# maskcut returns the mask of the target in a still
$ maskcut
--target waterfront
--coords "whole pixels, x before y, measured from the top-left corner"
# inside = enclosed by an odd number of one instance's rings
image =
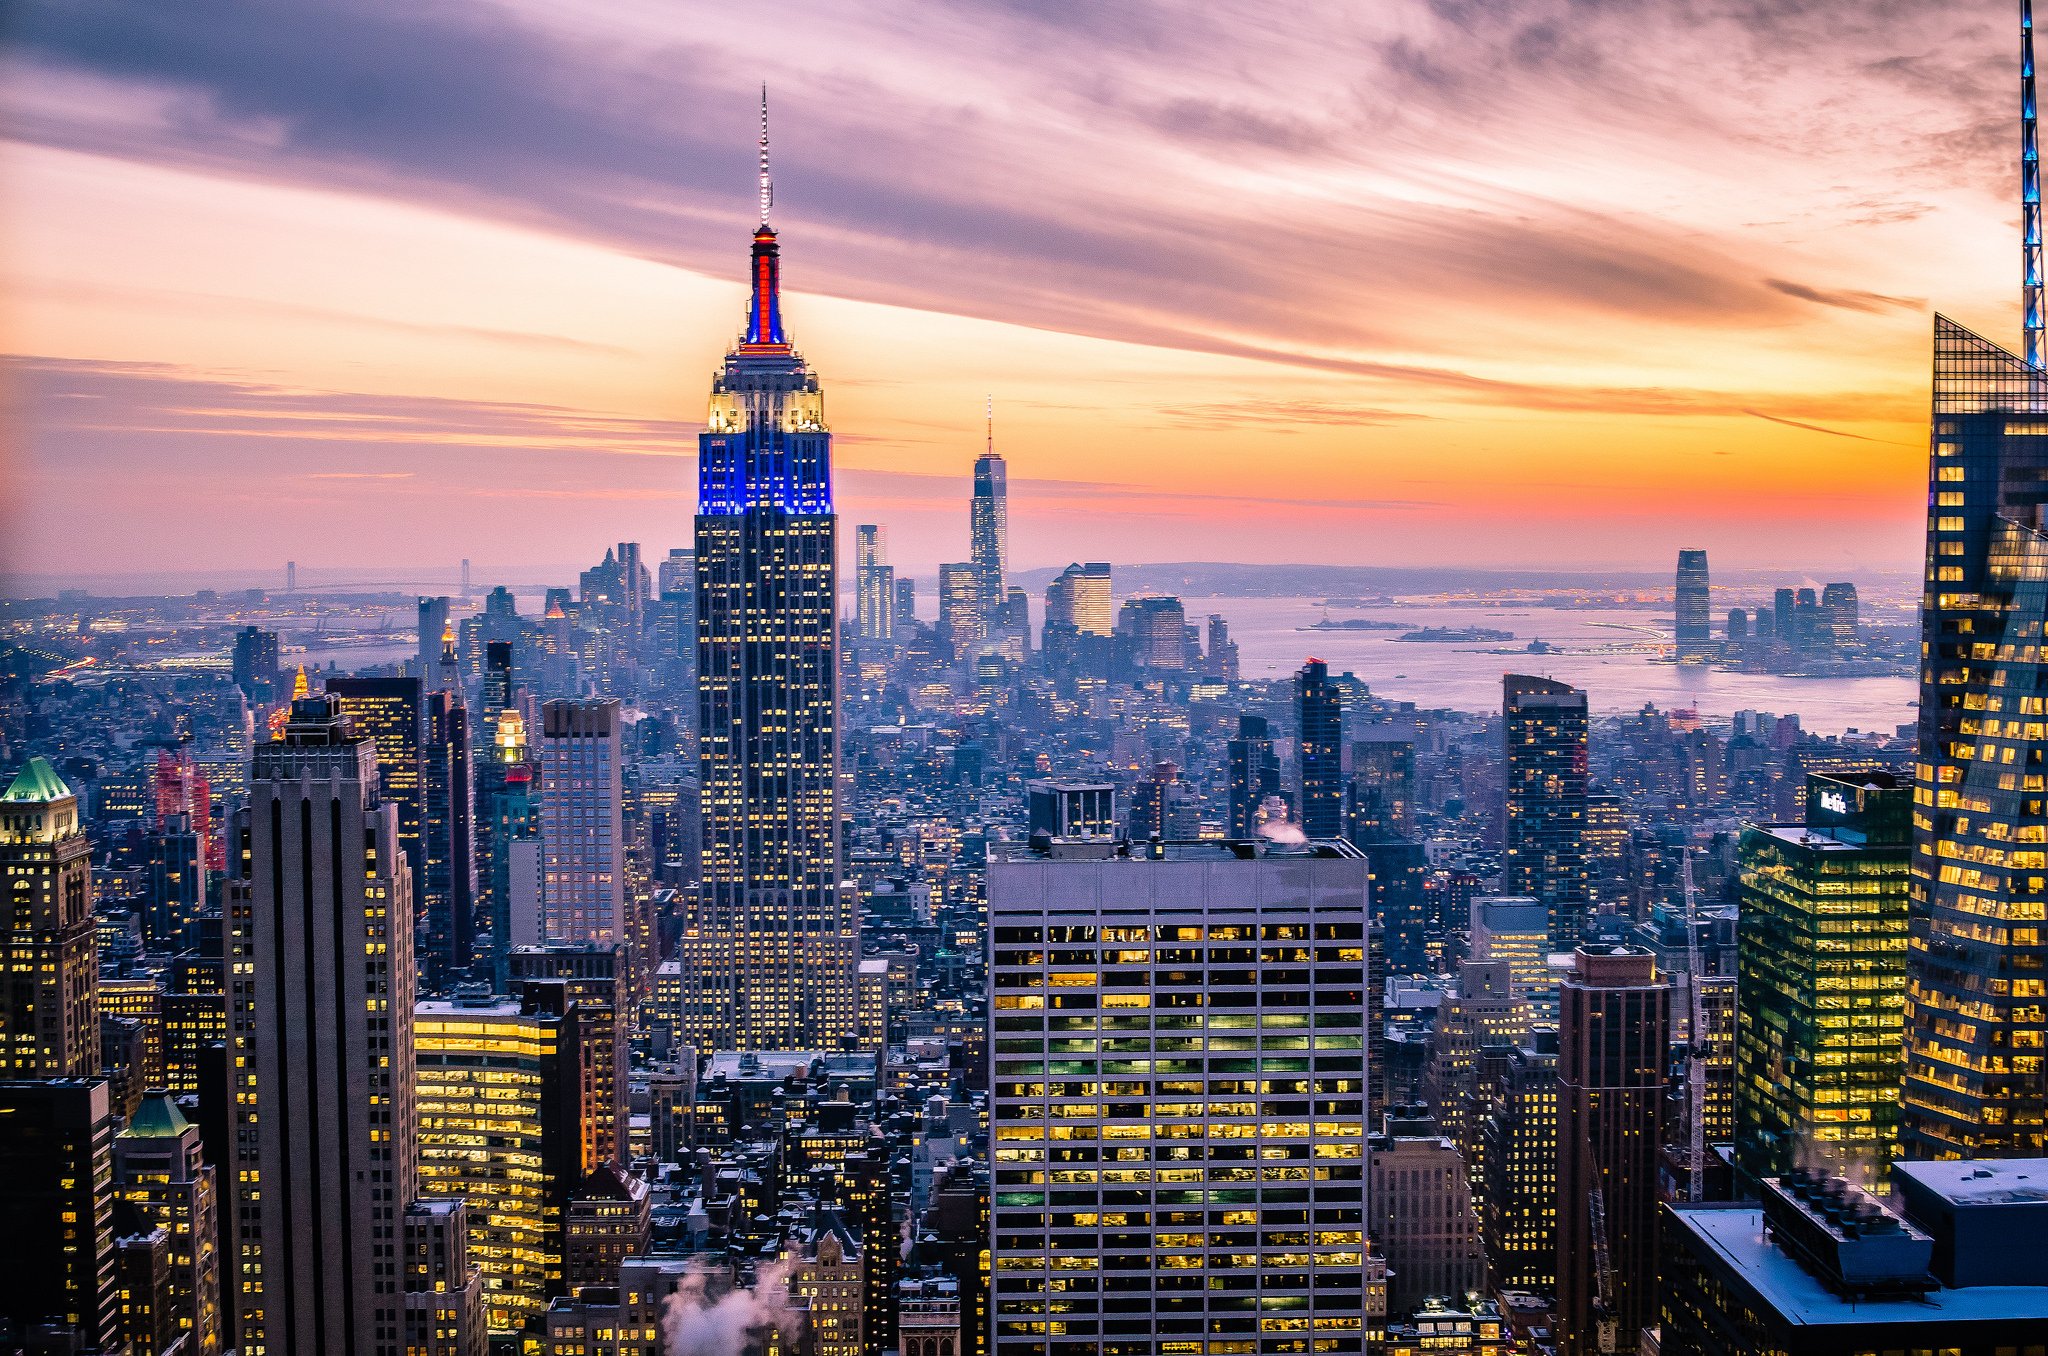
[[[1850,729],[1889,732],[1917,715],[1917,685],[1911,677],[1809,678],[1720,671],[1707,667],[1656,662],[1657,641],[1668,636],[1669,608],[1564,608],[1515,603],[1481,607],[1458,603],[1404,601],[1401,605],[1328,608],[1331,621],[1355,618],[1401,622],[1406,628],[1483,626],[1513,632],[1517,640],[1505,643],[1429,643],[1401,641],[1402,630],[1306,630],[1326,615],[1322,599],[1301,597],[1190,597],[1182,599],[1190,622],[1201,628],[1212,613],[1228,618],[1245,678],[1273,678],[1293,672],[1308,655],[1325,659],[1334,671],[1351,671],[1378,695],[1423,706],[1478,711],[1499,709],[1501,675],[1512,671],[1550,676],[1586,689],[1595,712],[1619,715],[1652,703],[1663,709],[1688,708],[1719,718],[1747,708],[1801,716],[1805,727],[1829,733]],[[1611,652],[1531,654],[1518,652],[1536,638],[1570,650],[1605,648]]]

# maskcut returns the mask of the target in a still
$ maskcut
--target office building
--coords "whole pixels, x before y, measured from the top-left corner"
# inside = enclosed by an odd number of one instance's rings
[[[570,1195],[585,1175],[586,1042],[578,1039],[575,1016],[508,999],[461,999],[418,1003],[415,1029],[420,1147],[420,1190],[423,1197],[467,1200],[470,1247],[481,1271],[484,1321],[493,1334],[516,1333],[543,1314],[551,1295],[563,1293],[566,1216]]]
[[[442,650],[442,639],[450,625],[450,599],[446,596],[419,596],[417,602],[416,635],[417,647],[413,674],[423,685],[431,683],[439,663]]]
[[[1906,964],[1910,922],[1911,790],[1882,773],[1817,774],[1807,779],[1805,823],[1745,828],[1738,854],[1737,1008],[1741,1013],[1735,1056],[1736,1167],[1746,1182],[1812,1167],[1882,1191],[1897,1144],[1902,1082]]]
[[[24,1328],[50,1324],[83,1349],[118,1350],[117,1265],[111,1156],[115,1122],[106,1081],[96,1078],[55,1075],[46,1078],[0,1081],[0,1219],[5,1221],[9,1241],[7,1265],[0,1266],[0,1318]]]
[[[1698,662],[1712,657],[1715,651],[1712,639],[1709,575],[1707,552],[1701,549],[1681,549],[1678,554],[1675,597],[1675,654],[1680,662]]]
[[[856,1031],[857,927],[840,882],[837,743],[836,550],[830,448],[819,379],[789,342],[780,316],[778,239],[768,220],[767,146],[764,108],[761,220],[753,238],[752,285],[746,332],[728,354],[714,383],[707,429],[700,437],[700,489],[696,531],[699,582],[699,715],[704,875],[679,953],[695,983],[689,994],[690,1039],[710,1048],[830,1048]]]
[[[11,894],[5,942],[7,981],[0,998],[0,1079],[53,1079],[92,1075],[100,1069],[99,966],[89,842],[80,822],[77,798],[45,758],[33,757],[0,793],[0,876],[8,881]]]
[[[1647,949],[1619,944],[1587,944],[1574,951],[1572,969],[1562,984],[1558,1076],[1560,1157],[1557,1185],[1557,1329],[1562,1356],[1592,1356],[1599,1351],[1600,1295],[1604,1289],[1612,1298],[1604,1316],[1626,1340],[1620,1350],[1634,1351],[1634,1335],[1656,1318],[1658,1261],[1658,1163],[1670,1041],[1670,990]],[[1595,1260],[1604,1255],[1609,1273],[1603,1285]]]
[[[594,945],[568,946],[516,947],[508,957],[509,985],[523,1012],[575,1019],[566,1030],[578,1047],[577,1062],[584,1071],[584,1103],[577,1115],[582,1170],[586,1175],[605,1163],[623,1163],[628,1055],[625,1003],[630,999],[629,974],[620,948]]]
[[[1537,1013],[1555,1019],[1557,1009],[1556,984],[1549,967],[1548,911],[1541,901],[1527,896],[1475,896],[1469,910],[1471,959],[1507,961],[1518,992],[1528,997]]]
[[[1551,950],[1569,950],[1576,942],[1580,917],[1589,899],[1585,841],[1588,758],[1588,709],[1586,693],[1561,682],[1522,674],[1504,677],[1505,796],[1503,893],[1537,897],[1546,906]]]
[[[1044,624],[1049,635],[1055,626],[1071,628],[1072,634],[1108,637],[1113,633],[1114,613],[1111,567],[1107,562],[1071,563],[1047,585],[1044,603]]]
[[[1051,1335],[1104,1350],[1177,1351],[1181,1343],[1230,1342],[1252,1351],[1282,1314],[1288,1339],[1337,1353],[1361,1352],[1364,1338],[1364,1057],[1366,864],[1349,844],[1165,843],[1120,858],[1111,844],[1055,841],[1048,846],[996,845],[988,874],[992,993],[993,1284],[990,1352],[1043,1352]]]
[[[1838,648],[1850,645],[1858,638],[1859,608],[1858,596],[1855,584],[1848,582],[1836,582],[1824,585],[1820,601],[1820,625],[1832,645]]]
[[[200,917],[207,907],[205,847],[186,814],[172,815],[145,835],[144,848],[147,855],[147,894],[143,917],[146,946],[154,955],[170,955],[195,945]]]
[[[418,677],[388,678],[328,678],[324,690],[339,700],[341,712],[357,734],[369,737],[374,745],[382,799],[392,804],[398,816],[398,845],[406,856],[415,895],[414,906],[420,909],[428,875],[426,846],[427,770],[425,679]],[[439,655],[438,632],[433,653]]]
[[[980,584],[984,616],[990,616],[1007,601],[1008,527],[1006,462],[994,449],[992,407],[991,401],[985,451],[974,463],[970,523],[972,564]]]
[[[483,1321],[480,1276],[469,1255],[466,1202],[455,1200],[414,1200],[405,1208],[402,1232],[404,1243],[404,1320],[402,1349],[407,1356],[484,1356],[489,1338]],[[451,1284],[450,1278],[467,1277],[466,1283]]]
[[[253,1356],[268,1352],[397,1355],[407,1341],[407,1270],[413,1259],[405,1212],[415,1197],[418,1135],[413,1072],[414,938],[410,865],[398,847],[398,809],[381,788],[373,739],[351,728],[339,697],[329,694],[295,701],[284,735],[254,751],[242,875],[228,886],[230,1074],[233,1081],[238,1349]],[[473,1298],[479,1281],[474,1273],[440,1275],[440,1289]]]
[[[1486,1267],[1465,1161],[1454,1141],[1440,1134],[1434,1122],[1420,1106],[1396,1106],[1388,1110],[1382,1131],[1369,1138],[1368,1231],[1389,1271],[1387,1312],[1407,1315],[1432,1297],[1459,1296],[1485,1285]]]
[[[518,707],[507,707],[497,711],[496,730],[488,760],[482,763],[477,820],[489,829],[479,837],[490,937],[488,953],[479,960],[487,966],[494,992],[507,992],[506,956],[514,946],[541,944],[544,933],[542,896],[545,867],[542,838],[542,805],[535,752],[531,749],[525,721]]]
[[[982,576],[973,561],[940,564],[938,583],[940,634],[951,646],[955,659],[970,658],[988,634],[989,619],[982,591]]]
[[[468,976],[475,952],[476,858],[477,838],[473,728],[463,697],[451,635],[445,639],[437,689],[426,694],[423,706],[424,738],[422,746],[424,895],[419,946],[425,981],[439,991]]]
[[[1269,802],[1282,795],[1281,770],[1267,720],[1260,716],[1240,715],[1237,737],[1227,742],[1229,777],[1226,830],[1233,838],[1249,838],[1257,835],[1268,813]]]
[[[199,1129],[188,1121],[167,1093],[151,1093],[111,1145],[113,1192],[147,1227],[164,1229],[167,1239],[167,1274],[164,1292],[169,1331],[187,1339],[191,1356],[214,1356],[223,1349],[222,1262],[218,1249],[220,1209],[216,1170],[204,1157]]]
[[[1113,783],[1039,779],[1026,782],[1028,821],[1028,832],[1033,835],[1042,833],[1057,838],[1084,837],[1114,837],[1119,829],[1115,808],[1115,787]]]
[[[1349,831],[1354,840],[1386,841],[1412,834],[1415,787],[1415,747],[1412,739],[1370,738],[1352,743]]]
[[[895,624],[906,628],[917,621],[915,581],[904,575],[895,580]]]
[[[2048,904],[2048,883],[2032,850],[2016,847],[2040,836],[2044,817],[2037,767],[2044,746],[2042,680],[2039,634],[2048,616],[2036,483],[2048,465],[2048,380],[2021,360],[1939,315],[1935,322],[1931,458],[1912,870],[1913,906],[1907,957],[1906,1048],[1901,1155],[1908,1159],[2048,1156],[2048,1085],[2038,1052],[2048,1045],[2048,1008],[2038,991],[2042,936],[2038,921]]]
[[[1667,1356],[1749,1356],[1763,1351],[1803,1356],[1863,1356],[1867,1353],[1939,1353],[1943,1356],[2019,1356],[2048,1348],[2048,1267],[2038,1241],[2048,1226],[2048,1199],[2037,1184],[2048,1177],[2048,1160],[1901,1162],[1894,1167],[1898,1208],[1843,1181],[1801,1172],[1761,1181],[1759,1202],[1667,1207],[1658,1349]]]
[[[540,809],[543,864],[541,931],[546,942],[565,944],[625,944],[630,940],[624,842],[620,705],[615,699],[592,701],[555,700],[544,704],[540,759]]]
[[[865,524],[856,526],[856,629],[860,640],[887,644],[895,640],[895,580],[893,567],[887,563],[886,531],[878,525]]]
[[[252,703],[271,700],[280,692],[281,680],[279,637],[276,632],[266,631],[252,625],[236,633],[231,652],[231,679]]]
[[[1345,836],[1345,798],[1342,763],[1343,733],[1342,691],[1330,681],[1327,664],[1311,657],[1296,674],[1296,688],[1300,782],[1299,814],[1302,831],[1311,838],[1335,838]]]
[[[1178,598],[1167,596],[1147,596],[1126,600],[1117,614],[1115,637],[1120,653],[1126,656],[1134,680],[1143,681],[1150,675],[1181,672],[1189,668],[1192,648],[1184,607]]]
[[[1551,1294],[1557,1284],[1558,1150],[1558,1092],[1556,1032],[1536,1032],[1529,1044],[1509,1050],[1491,1075],[1480,1132],[1484,1187],[1481,1235],[1492,1281],[1497,1290]]]
[[[564,1284],[573,1291],[584,1286],[613,1284],[624,1262],[647,1251],[651,1228],[651,1201],[647,1184],[611,1162],[599,1164],[578,1183],[567,1204],[563,1236]]]

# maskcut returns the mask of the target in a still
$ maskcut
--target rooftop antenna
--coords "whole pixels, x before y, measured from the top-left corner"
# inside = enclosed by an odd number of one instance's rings
[[[762,83],[762,229],[768,228],[768,209],[774,206],[774,180],[768,179],[768,86]],[[2034,107],[2034,57],[2028,57],[2028,107]],[[2036,210],[2036,227],[2041,224]],[[2028,52],[2034,49],[2031,38]],[[2040,201],[2040,195],[2036,195],[2036,201]],[[2036,230],[2036,236],[2040,236],[2040,231]],[[2034,125],[2031,120],[2027,127]]]
[[[2024,353],[2029,367],[2042,368],[2044,338],[2041,193],[2031,0],[2021,0],[2022,169],[2024,279],[2023,288]]]
[[[993,398],[991,393],[986,399],[986,451],[988,455],[993,456]]]

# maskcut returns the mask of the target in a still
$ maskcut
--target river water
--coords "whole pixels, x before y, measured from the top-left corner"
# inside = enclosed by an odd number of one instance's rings
[[[1405,627],[1485,628],[1514,633],[1514,641],[1449,643],[1403,642],[1400,630],[1345,631],[1305,630],[1327,614],[1320,598],[1183,597],[1188,619],[1205,630],[1210,613],[1227,618],[1246,678],[1285,676],[1311,655],[1325,660],[1334,672],[1351,671],[1377,695],[1427,706],[1474,711],[1499,710],[1502,674],[1516,672],[1553,677],[1585,689],[1595,713],[1633,712],[1647,703],[1722,717],[1747,709],[1799,715],[1805,728],[1822,732],[1891,730],[1917,716],[1917,683],[1910,677],[1806,678],[1719,671],[1708,667],[1657,662],[1657,643],[1669,640],[1669,611],[1649,608],[1566,608],[1518,604],[1478,606],[1423,601],[1390,606],[1328,608],[1330,620],[1365,618],[1401,623]],[[1522,648],[1536,638],[1571,650],[1609,649],[1607,653],[1526,654]]]

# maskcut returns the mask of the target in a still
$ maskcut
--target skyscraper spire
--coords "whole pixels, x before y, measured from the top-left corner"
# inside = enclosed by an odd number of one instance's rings
[[[759,179],[760,221],[755,233],[752,254],[752,288],[746,332],[742,342],[743,350],[759,353],[787,353],[789,345],[783,332],[779,307],[779,252],[775,233],[768,221],[773,198],[769,159],[767,92],[764,82],[761,98],[761,128],[759,146]]]
[[[2023,310],[2024,352],[2027,363],[2038,370],[2044,363],[2044,344],[2041,193],[2031,0],[2021,0],[2022,167],[2023,231]]]
[[[993,445],[993,398],[991,393],[987,398],[986,409],[986,453],[992,456],[994,452]]]
[[[760,227],[767,230],[773,198],[772,182],[770,170],[767,89],[764,81],[761,96],[761,127],[759,145],[759,173]]]

